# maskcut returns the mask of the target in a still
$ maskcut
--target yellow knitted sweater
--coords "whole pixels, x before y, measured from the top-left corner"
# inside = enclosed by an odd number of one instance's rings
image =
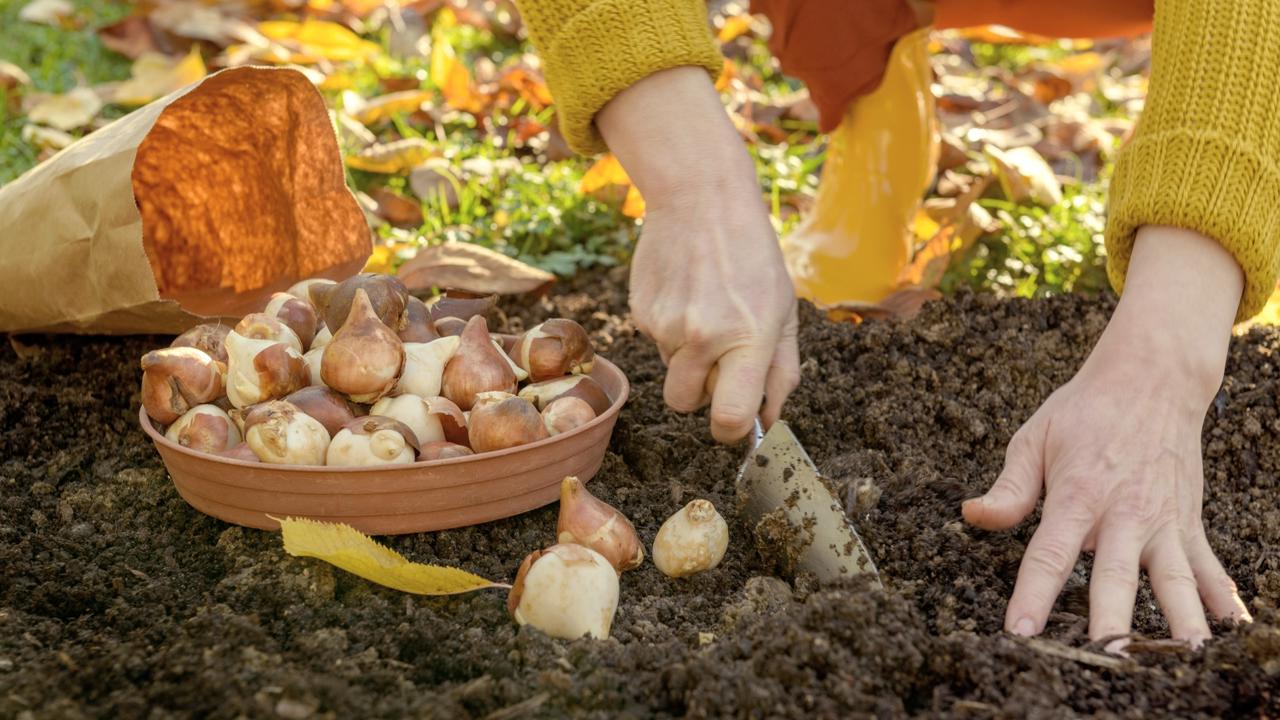
[[[1218,240],[1240,263],[1248,277],[1238,316],[1241,320],[1255,314],[1270,296],[1280,272],[1280,0],[1157,0],[1152,73],[1146,108],[1133,138],[1121,152],[1111,190],[1106,238],[1112,284],[1122,289],[1136,230],[1145,225],[1171,225],[1194,230]],[[543,59],[566,139],[574,149],[589,154],[605,149],[593,117],[614,95],[651,73],[678,66],[701,66],[715,76],[723,63],[711,37],[702,0],[518,0],[532,40]]]

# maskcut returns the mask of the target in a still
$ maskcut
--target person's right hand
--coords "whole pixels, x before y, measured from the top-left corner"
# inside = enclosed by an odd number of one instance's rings
[[[654,338],[668,367],[663,398],[676,411],[690,412],[711,402],[711,432],[719,442],[732,442],[747,434],[758,412],[766,426],[778,418],[784,401],[799,381],[794,290],[757,183],[752,162],[724,111],[707,74],[697,67],[666,70],[645,78],[615,97],[596,117],[600,131],[647,201],[642,237],[631,264],[631,308],[639,329]]]

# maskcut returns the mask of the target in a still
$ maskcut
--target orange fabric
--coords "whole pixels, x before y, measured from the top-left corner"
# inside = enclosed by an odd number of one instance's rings
[[[848,104],[877,87],[896,40],[920,26],[917,9],[928,4],[903,0],[751,0],[751,12],[766,15],[774,28],[769,47],[779,60],[783,71],[805,83],[820,114],[820,129],[828,133],[838,125]],[[938,0],[935,5],[935,25],[941,29],[999,23],[1024,32],[1057,37],[1104,37],[1137,35],[1150,30],[1154,12],[1154,0],[1074,0],[1068,5],[1048,0]]]

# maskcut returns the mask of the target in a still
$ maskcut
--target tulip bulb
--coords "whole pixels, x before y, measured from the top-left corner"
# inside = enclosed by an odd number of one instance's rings
[[[505,399],[489,402],[483,402],[472,409],[467,423],[471,449],[478,453],[495,451],[532,443],[550,436],[541,416],[530,402],[513,396]]]
[[[508,610],[518,624],[532,626],[553,637],[571,640],[587,635],[600,639],[608,637],[619,599],[619,583],[617,571],[603,556],[587,547],[574,544],[557,544],[546,549],[535,551],[526,557],[520,567],[508,597]]]
[[[215,360],[225,364],[227,360],[227,355],[224,345],[225,339],[232,327],[220,324],[201,324],[190,329],[175,338],[169,347],[193,347],[203,351]]]
[[[460,336],[466,327],[467,321],[460,318],[449,316],[434,321],[434,326],[438,334],[443,337],[452,336]]]
[[[557,538],[559,543],[573,543],[590,548],[605,558],[619,573],[637,567],[643,562],[645,555],[642,545],[632,523],[620,511],[592,495],[577,477],[569,476],[563,479],[560,488],[560,505],[557,526]]]
[[[403,395],[392,398],[382,398],[370,408],[370,415],[388,417],[403,423],[412,430],[420,446],[439,441],[466,442],[467,430],[462,412],[455,404],[443,397],[423,398],[413,395]]]
[[[363,291],[374,314],[383,324],[394,330],[398,330],[409,297],[407,289],[399,279],[392,276],[372,273],[362,273],[332,285],[314,285],[309,288],[309,296],[325,324],[336,335],[351,316],[351,310],[358,292]]]
[[[307,367],[308,381],[308,386],[312,386],[325,387],[322,375],[322,371],[323,347],[314,347],[302,356]]]
[[[416,297],[408,296],[407,302],[401,322],[399,336],[404,343],[428,343],[441,337],[436,330],[426,305]]]
[[[246,462],[251,462],[256,463],[261,462],[247,442],[242,441],[228,449],[216,452],[214,454],[221,457]]]
[[[223,394],[225,366],[203,351],[193,347],[172,347],[145,353],[140,362],[143,373],[141,396],[147,414],[154,420],[162,424],[172,423],[195,406],[213,401]]]
[[[530,329],[518,339],[512,353],[516,363],[527,372],[531,381],[538,382],[559,377],[569,373],[580,374],[589,373],[594,365],[594,351],[586,331],[576,322],[566,319],[552,319]]]
[[[346,424],[356,419],[358,415],[346,398],[326,387],[320,386],[309,386],[301,389],[287,396],[285,400],[321,423],[332,438]]]
[[[451,459],[475,454],[469,447],[446,441],[435,441],[423,444],[419,452],[418,459],[424,461]]]
[[[413,394],[422,397],[440,396],[444,368],[455,353],[460,343],[460,338],[451,336],[424,343],[404,343],[405,361],[404,369],[396,385],[395,392],[401,394]]]
[[[322,357],[321,378],[325,385],[347,395],[356,402],[373,402],[385,395],[395,386],[405,363],[405,353],[398,336],[378,318],[364,289],[357,289],[351,305],[351,314],[324,349]]]
[[[653,561],[660,571],[671,577],[685,577],[717,566],[726,552],[728,543],[728,525],[709,500],[698,499],[692,501],[672,516],[660,527],[653,544]]]
[[[226,390],[228,398],[235,407],[242,408],[261,402],[280,398],[308,385],[309,377],[306,361],[297,349],[292,344],[271,339],[257,339],[241,335],[238,329],[227,335],[226,346],[228,351],[227,384]],[[297,340],[291,331],[281,325],[285,332]]]
[[[209,404],[201,404],[190,409],[173,423],[164,434],[166,438],[184,447],[198,452],[215,453],[227,450],[241,442],[241,433],[226,412],[216,406]]]
[[[514,375],[518,383],[523,382],[529,378],[528,373],[515,362],[508,354],[502,339],[491,335],[491,340],[500,357],[506,362]]]
[[[304,350],[303,344],[297,334],[287,325],[281,321],[264,313],[251,313],[243,318],[235,327],[232,332],[244,338],[283,343],[301,355]]]
[[[432,300],[427,306],[431,318],[437,322],[445,318],[456,318],[464,322],[469,321],[472,317],[484,315],[496,305],[498,295],[494,294],[482,294],[454,289],[448,289],[441,295]]]
[[[519,396],[533,402],[539,410],[544,410],[549,404],[562,397],[576,397],[585,401],[598,416],[609,410],[611,400],[597,381],[586,375],[571,375],[568,376],[531,384],[520,390]]]
[[[299,339],[303,350],[309,348],[316,334],[318,322],[316,311],[309,301],[300,299],[288,293],[274,293],[262,313],[278,320],[291,329]]]
[[[333,285],[337,283],[332,280],[324,278],[312,278],[299,281],[290,287],[286,292],[291,295],[312,304],[315,307],[310,295],[310,288],[314,286],[325,285]]]
[[[556,435],[564,433],[585,425],[595,418],[596,414],[588,403],[576,397],[561,397],[547,405],[541,414],[545,425],[550,435]]]
[[[313,350],[320,349],[327,345],[332,339],[332,333],[327,325],[321,325],[311,343],[308,350]]]
[[[326,464],[330,466],[365,466],[412,463],[416,459],[418,444],[411,430],[401,422],[389,418],[377,416],[365,416],[348,423],[333,438],[326,455]]]
[[[322,424],[290,403],[282,401],[270,401],[252,408],[245,418],[245,440],[259,460],[266,463],[297,465],[323,465],[331,437]]]
[[[518,387],[515,376],[502,354],[491,342],[484,317],[477,316],[469,320],[459,340],[458,348],[446,365],[443,373],[441,394],[451,400],[464,410],[470,410],[478,393],[492,391],[515,393]]]

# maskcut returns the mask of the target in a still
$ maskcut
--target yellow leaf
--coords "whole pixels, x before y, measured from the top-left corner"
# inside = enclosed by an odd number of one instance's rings
[[[603,156],[592,165],[584,174],[580,182],[579,191],[585,194],[591,193],[611,184],[629,186],[631,183],[628,176],[615,156],[610,153]]]
[[[66,147],[75,141],[74,137],[67,133],[56,129],[30,124],[22,127],[21,136],[24,141],[34,146],[45,150],[56,151]]]
[[[715,82],[715,89],[719,92],[723,92],[729,88],[732,82],[738,75],[736,67],[731,60],[725,58],[720,75],[717,78]]]
[[[265,21],[258,24],[257,30],[268,39],[295,46],[299,54],[291,58],[290,62],[305,63],[326,59],[333,61],[354,61],[372,58],[381,52],[377,44],[364,40],[348,28],[336,23],[308,18],[301,23],[288,20]]]
[[[425,140],[417,138],[407,138],[395,142],[375,144],[355,154],[346,157],[346,164],[352,168],[369,172],[392,174],[405,172],[423,163],[436,153]]]
[[[386,245],[376,245],[373,249],[362,271],[368,273],[394,274],[395,268],[393,262],[394,258],[393,249]]]
[[[729,42],[746,33],[750,29],[751,21],[751,16],[746,13],[736,14],[725,18],[722,26],[718,33],[717,38],[719,42],[724,43]]]
[[[144,54],[133,63],[132,70],[133,76],[116,87],[112,99],[117,104],[135,106],[145,104],[201,79],[208,73],[199,49],[193,47],[191,52],[181,60],[150,52]]]
[[[476,92],[470,71],[458,60],[452,45],[438,32],[433,40],[430,62],[430,77],[434,85],[439,88],[446,103],[453,108],[473,113],[480,112],[484,106],[483,100]]]
[[[67,131],[88,125],[95,118],[102,107],[102,102],[92,89],[81,87],[61,95],[51,95],[41,100],[30,109],[28,117],[32,122],[52,127],[59,130]]]
[[[622,209],[622,212],[625,216],[633,218],[642,218],[645,213],[645,203],[640,193],[636,187],[633,185],[629,187]]]
[[[354,118],[367,126],[388,119],[399,113],[410,113],[419,109],[423,103],[428,102],[432,96],[430,92],[419,90],[411,90],[393,93],[374,98],[365,103],[353,112]]]
[[[459,569],[411,562],[398,553],[376,542],[366,535],[345,524],[327,523],[304,519],[287,518],[280,520],[284,549],[292,556],[316,558],[375,583],[406,592],[424,595],[451,595],[489,588],[508,587]]]
[[[922,241],[926,241],[932,238],[937,234],[941,227],[939,223],[937,222],[921,209],[916,211],[916,215],[912,223],[912,231],[917,240]]]

